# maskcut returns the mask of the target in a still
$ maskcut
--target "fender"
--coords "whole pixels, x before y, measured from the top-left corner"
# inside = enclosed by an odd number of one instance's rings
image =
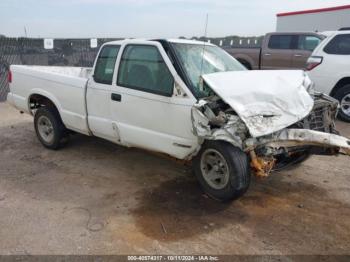
[[[58,99],[50,93],[42,89],[36,88],[33,88],[28,96],[27,100],[28,110],[31,115],[33,115],[33,114],[30,108],[30,97],[33,95],[41,95],[49,99],[55,106],[61,115],[62,109],[62,107]]]

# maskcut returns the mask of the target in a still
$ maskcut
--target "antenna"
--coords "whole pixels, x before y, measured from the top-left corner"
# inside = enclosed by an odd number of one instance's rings
[[[27,34],[27,30],[25,25],[24,27],[24,31],[26,39],[28,37]]]
[[[207,37],[207,33],[208,21],[209,16],[208,12],[206,16],[205,29],[204,37],[203,46],[202,55],[201,59],[202,57],[201,63],[200,74],[199,78],[200,76],[200,81],[201,83],[201,79],[203,67],[204,57],[205,45],[206,45],[205,41]]]

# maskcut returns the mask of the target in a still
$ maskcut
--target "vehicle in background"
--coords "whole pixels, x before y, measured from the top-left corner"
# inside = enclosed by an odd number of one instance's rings
[[[282,33],[269,33],[265,35],[260,48],[225,48],[226,51],[234,57],[249,70],[253,70],[290,69],[305,69],[307,59],[308,59],[312,52],[320,42],[324,39],[323,35],[315,33]]]
[[[311,57],[308,59],[307,66],[308,73],[310,77],[315,84],[316,91],[328,94],[337,99],[340,103],[339,118],[347,122],[350,122],[350,30],[348,31],[343,31],[327,32],[328,37],[315,49]]]
[[[34,116],[34,127],[39,140],[46,148],[57,149],[64,144],[71,130],[87,135],[100,137],[127,147],[136,147],[163,153],[178,159],[189,161],[193,159],[193,168],[201,186],[208,195],[221,200],[236,199],[245,193],[250,183],[251,166],[258,176],[267,176],[271,171],[302,162],[312,153],[336,155],[342,151],[350,156],[350,140],[337,134],[334,123],[338,101],[325,95],[312,93],[312,82],[302,70],[278,71],[248,71],[235,59],[217,46],[201,42],[174,39],[170,40],[127,40],[111,42],[103,45],[95,61],[94,68],[35,66],[11,65],[9,74],[10,90],[7,100],[20,110]]]

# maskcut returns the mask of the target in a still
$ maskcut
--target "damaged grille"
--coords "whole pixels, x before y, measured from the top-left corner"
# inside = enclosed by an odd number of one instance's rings
[[[329,107],[324,106],[320,106],[318,107],[314,107],[313,111],[304,119],[305,127],[305,128],[317,131],[328,132],[330,132],[330,125],[329,121],[326,121],[326,119],[329,119]]]
[[[334,123],[338,107],[338,103],[324,99],[320,98],[315,100],[314,108],[309,115],[297,124],[298,127],[301,128],[330,133],[335,133],[335,127]]]

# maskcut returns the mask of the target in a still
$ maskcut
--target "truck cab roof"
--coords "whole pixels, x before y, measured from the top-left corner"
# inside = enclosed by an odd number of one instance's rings
[[[142,41],[142,42],[146,41],[147,42],[157,42],[164,41],[172,43],[194,44],[213,46],[213,44],[206,42],[194,40],[180,39],[123,39],[125,40],[120,40],[108,42],[105,43],[105,45],[111,45],[116,44],[120,45],[128,43],[133,43]]]

